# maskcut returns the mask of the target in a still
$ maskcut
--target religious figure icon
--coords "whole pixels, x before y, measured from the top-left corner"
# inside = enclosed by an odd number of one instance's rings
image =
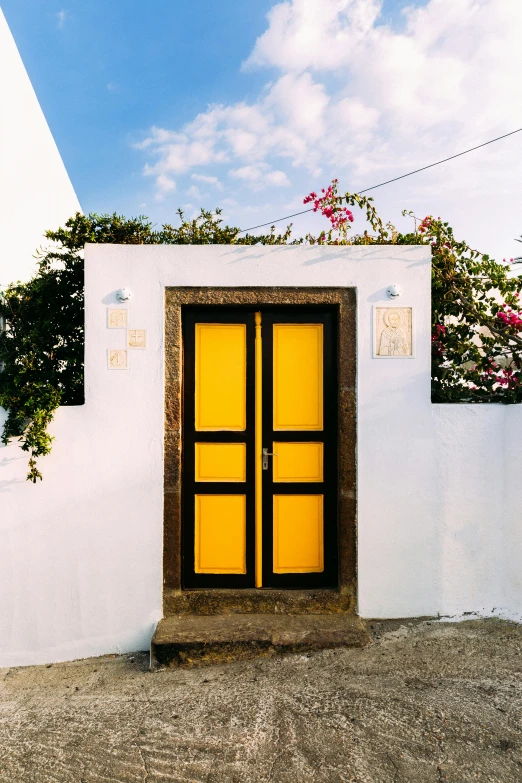
[[[108,368],[116,370],[128,369],[127,358],[127,351],[120,349],[110,349],[108,352]]]
[[[127,343],[129,348],[133,348],[146,349],[146,330],[142,329],[129,329],[127,333],[128,340]]]
[[[127,316],[128,312],[127,309],[121,308],[108,308],[108,328],[127,328]]]
[[[412,308],[382,308],[376,307],[374,315],[374,357],[412,357]]]

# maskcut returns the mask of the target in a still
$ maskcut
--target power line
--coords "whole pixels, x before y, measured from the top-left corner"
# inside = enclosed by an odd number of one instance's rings
[[[366,188],[357,192],[359,195],[407,177],[469,153],[470,152],[486,146],[522,131],[522,127],[518,129],[486,142],[436,162],[412,171],[408,173],[381,183],[377,185]],[[313,211],[313,207],[296,213],[246,229],[241,230],[237,233],[243,233],[257,229],[278,222]]]

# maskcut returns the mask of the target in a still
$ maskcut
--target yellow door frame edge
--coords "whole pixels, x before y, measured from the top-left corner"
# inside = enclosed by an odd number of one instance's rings
[[[255,583],[257,588],[262,587],[262,329],[261,325],[262,321],[261,312],[255,312],[255,319],[255,498],[255,542],[256,546],[255,567]]]

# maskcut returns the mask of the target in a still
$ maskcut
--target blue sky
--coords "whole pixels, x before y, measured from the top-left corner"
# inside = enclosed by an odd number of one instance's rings
[[[256,93],[264,81],[261,75],[245,76],[238,72],[238,63],[246,58],[262,27],[271,2],[239,2],[235,0],[200,0],[196,2],[167,2],[163,0],[121,0],[114,2],[68,0],[65,5],[45,0],[3,0],[2,7],[36,92],[81,202],[85,210],[136,212],[139,203],[136,199],[144,160],[131,146],[152,125],[182,125],[210,103],[237,100]]]
[[[224,205],[226,217],[235,225],[253,225],[300,209],[303,196],[338,176],[343,190],[368,186],[522,126],[521,59],[522,8],[508,0],[426,0],[410,3],[394,0],[287,0],[286,4],[265,0],[199,0],[195,2],[168,0],[88,0],[0,0],[8,22],[84,210],[149,215],[155,222],[173,220],[177,205],[192,214],[197,207]],[[516,138],[374,194],[384,216],[401,225],[400,208],[446,215],[460,233],[489,252],[510,256],[518,249],[512,238],[522,233],[520,195],[522,138]],[[295,221],[298,232],[317,228],[319,219],[306,217]]]

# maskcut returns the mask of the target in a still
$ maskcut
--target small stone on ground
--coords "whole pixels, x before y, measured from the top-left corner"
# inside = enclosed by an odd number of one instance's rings
[[[172,668],[149,673],[146,653],[42,666],[0,670],[0,783],[407,783],[476,783],[521,783],[522,771],[522,627],[497,620],[457,623],[371,622],[374,644],[364,649],[341,649],[196,668]]]

